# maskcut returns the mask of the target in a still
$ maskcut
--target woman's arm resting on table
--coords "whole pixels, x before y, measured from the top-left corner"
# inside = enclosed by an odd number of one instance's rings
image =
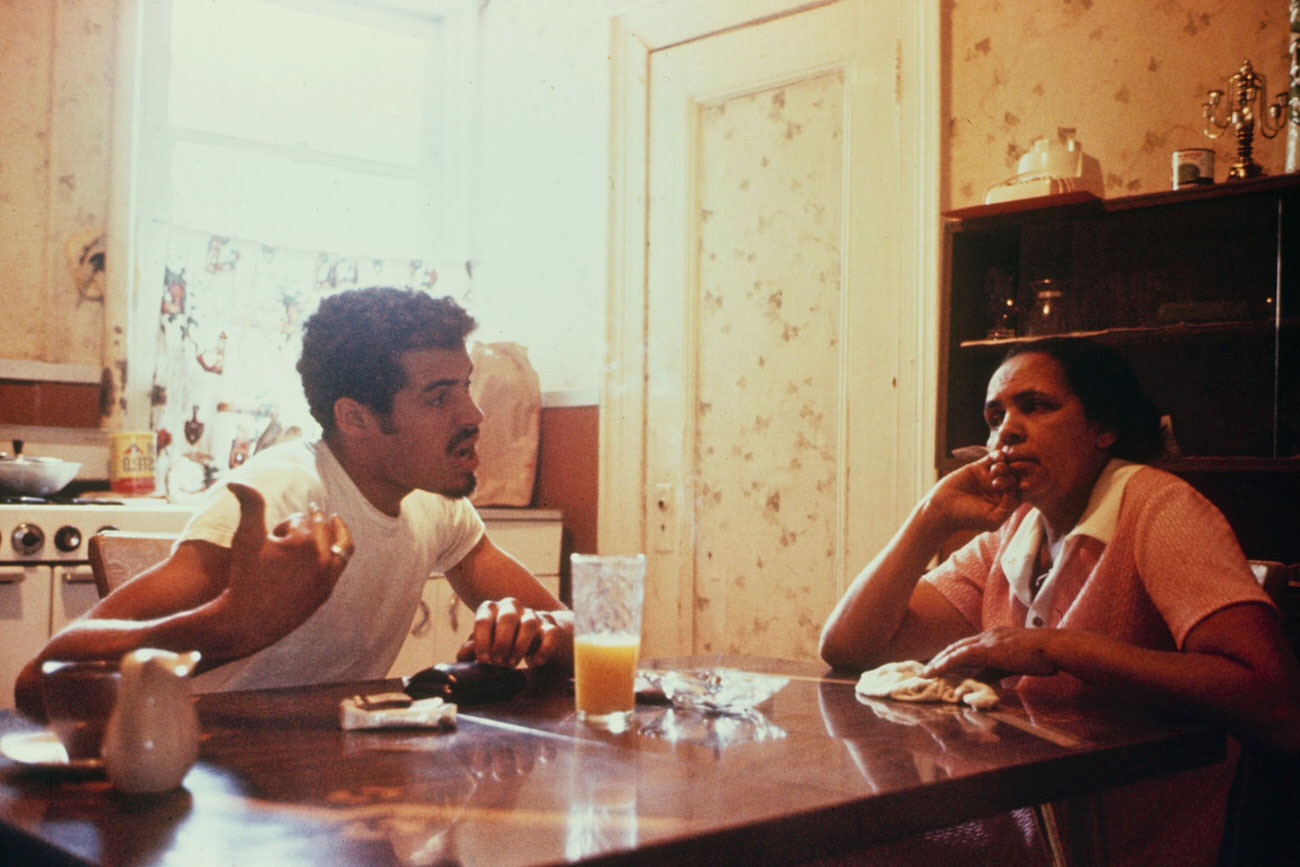
[[[14,688],[17,707],[28,715],[41,719],[40,664],[49,659],[115,659],[136,648],[149,647],[178,651],[198,650],[203,655],[198,669],[207,670],[263,649],[298,627],[328,597],[352,550],[351,537],[340,518],[326,519],[318,509],[282,522],[270,536],[265,531],[263,502],[259,494],[243,485],[231,485],[241,503],[241,521],[230,549],[199,541],[181,543],[169,558],[122,585],[81,618],[57,634],[23,670]],[[346,556],[337,558],[329,548],[337,543]]]
[[[820,656],[834,668],[869,668],[887,662],[911,659],[924,660],[956,639],[972,633],[972,625],[933,588],[919,580],[934,555],[951,535],[963,530],[991,530],[1001,525],[1019,503],[1017,494],[998,475],[1003,474],[1005,461],[986,456],[941,479],[914,509],[888,544],[859,574],[833,610],[821,633]]]
[[[458,654],[459,659],[514,666],[524,659],[531,667],[550,662],[572,664],[573,615],[516,559],[495,546],[485,534],[476,546],[454,567],[447,571],[447,578],[459,598],[475,612],[475,625],[472,634]]]
[[[934,656],[925,673],[935,675],[962,668],[990,667],[1017,674],[1050,675],[1063,670],[1108,695],[1177,710],[1222,726],[1247,740],[1290,753],[1300,752],[1300,669],[1275,617],[1265,605],[1242,602],[1211,614],[1189,632],[1181,652],[1143,649],[1101,634],[1076,630],[999,627],[959,641]]]

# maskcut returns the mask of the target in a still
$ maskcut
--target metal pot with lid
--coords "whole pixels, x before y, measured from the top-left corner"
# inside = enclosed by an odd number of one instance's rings
[[[81,467],[80,463],[67,461],[57,458],[38,457],[34,458],[22,455],[24,441],[16,438],[13,442],[13,455],[0,451],[0,493],[12,495],[44,497],[57,493],[71,482]]]

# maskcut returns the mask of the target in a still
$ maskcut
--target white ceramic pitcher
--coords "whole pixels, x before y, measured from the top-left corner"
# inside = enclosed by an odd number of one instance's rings
[[[178,653],[144,647],[122,657],[117,699],[106,729],[102,751],[107,776],[117,789],[129,793],[150,793],[167,791],[177,787],[197,758],[199,749],[199,725],[192,698],[189,677],[201,657],[197,651]]]

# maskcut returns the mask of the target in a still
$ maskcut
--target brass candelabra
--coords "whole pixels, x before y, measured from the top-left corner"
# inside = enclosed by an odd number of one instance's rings
[[[1265,77],[1254,71],[1249,59],[1242,61],[1241,67],[1227,80],[1232,97],[1225,107],[1227,114],[1221,121],[1218,117],[1218,108],[1224,102],[1225,90],[1209,90],[1208,101],[1202,106],[1205,123],[1203,134],[1215,140],[1231,128],[1235,131],[1237,142],[1237,156],[1228,173],[1228,179],[1248,178],[1262,175],[1263,169],[1252,157],[1253,139],[1256,128],[1266,138],[1271,139],[1287,125],[1287,96],[1285,92],[1277,94],[1273,102],[1264,105],[1262,95],[1266,89]]]

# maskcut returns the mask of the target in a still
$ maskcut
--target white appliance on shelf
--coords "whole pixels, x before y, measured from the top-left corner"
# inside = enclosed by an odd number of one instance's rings
[[[0,709],[13,707],[12,686],[22,666],[39,651],[51,635],[94,605],[98,597],[87,555],[87,542],[94,533],[109,528],[131,531],[180,532],[192,513],[193,507],[170,504],[158,498],[124,498],[117,500],[45,501],[25,498],[21,501],[0,502]]]
[[[1075,137],[1075,128],[1058,128],[1058,140],[1040,139],[1018,160],[1017,174],[988,188],[985,197],[985,204],[1077,192],[1087,192],[1100,198],[1104,195],[1103,177],[1098,160],[1084,153],[1082,146]]]

